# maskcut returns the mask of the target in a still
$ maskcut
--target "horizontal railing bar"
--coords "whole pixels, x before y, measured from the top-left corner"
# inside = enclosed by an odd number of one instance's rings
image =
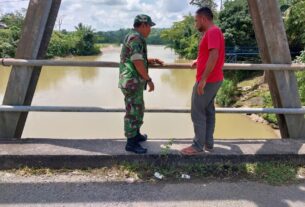
[[[122,108],[113,108],[93,107],[71,106],[22,106],[0,105],[0,112],[86,112],[90,113],[94,112],[115,113],[121,113],[126,111]],[[305,114],[305,107],[301,108],[217,108],[216,111],[218,113],[233,113],[256,114]],[[145,111],[149,113],[190,113],[190,109],[180,108],[173,108],[171,109],[146,109]]]
[[[104,67],[111,68],[115,67],[115,68],[119,67],[119,63],[115,62],[99,61],[83,61],[61,60],[30,60],[20,59],[2,58],[1,63],[5,66],[25,66],[29,67],[40,66],[58,66],[65,67],[63,66],[78,67]],[[228,63],[224,65],[224,70],[272,70],[277,71],[288,70],[292,71],[305,70],[305,64],[236,64]],[[156,66],[152,65],[151,68],[162,69],[191,69],[191,64],[165,64],[162,66]]]

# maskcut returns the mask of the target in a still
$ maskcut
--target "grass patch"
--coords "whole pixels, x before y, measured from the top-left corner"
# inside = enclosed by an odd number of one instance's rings
[[[162,146],[161,155],[166,156],[170,153],[171,146],[173,145],[174,141],[173,137],[172,139],[169,140],[168,143],[165,144],[163,148]]]
[[[214,180],[222,179],[229,180],[239,180],[243,179],[259,181],[267,183],[273,185],[279,185],[295,183],[300,172],[304,172],[304,167],[287,163],[271,162],[266,163],[251,163],[235,165],[231,164],[209,164],[211,165],[200,164],[180,166],[167,166],[144,165],[133,164],[127,163],[123,167],[131,171],[143,180],[149,180],[153,178],[152,176],[154,172],[158,172],[165,176],[165,180],[170,181],[181,180],[181,174],[187,174],[191,176],[193,180],[198,180],[198,179],[207,181]]]
[[[237,84],[235,81],[231,80],[226,80],[226,78],[223,82],[223,83],[216,96],[216,102],[218,105],[226,107],[231,106],[237,101],[237,99],[239,92],[237,88]]]
[[[262,94],[262,95],[264,102],[263,108],[272,108],[274,107],[273,104],[271,96],[269,91],[266,91],[266,92]],[[263,114],[262,117],[270,123],[277,125],[278,124],[277,117],[275,114]]]
[[[277,185],[290,183],[296,181],[297,176],[296,176],[299,170],[298,167],[296,167],[290,164],[280,163],[271,163],[267,164],[258,163],[255,167],[255,174],[254,174],[256,178],[266,181],[267,183]]]
[[[8,172],[23,176],[41,176],[39,175],[55,176],[60,174],[102,177],[112,181],[121,181],[131,177],[136,181],[145,182],[149,182],[158,180],[154,176],[154,172],[158,172],[164,176],[164,179],[159,182],[182,182],[187,180],[180,178],[183,173],[191,176],[191,179],[187,181],[208,182],[218,180],[234,181],[239,180],[245,180],[262,182],[275,185],[293,184],[304,180],[305,172],[305,167],[287,162],[272,162],[256,163],[234,164],[226,163],[228,164],[192,164],[180,166],[164,164],[140,163],[131,163],[127,162],[116,166],[91,169],[83,169],[75,170],[63,169],[57,170],[44,168],[40,169],[32,168],[27,167],[8,171]]]

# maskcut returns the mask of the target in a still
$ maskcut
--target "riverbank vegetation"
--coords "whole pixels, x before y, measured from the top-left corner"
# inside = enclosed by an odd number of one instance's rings
[[[121,29],[116,31],[98,32],[96,31],[90,26],[79,23],[74,29],[74,31],[68,31],[64,30],[58,31],[54,31],[51,38],[47,53],[47,58],[51,58],[57,56],[64,57],[62,56],[75,55],[84,56],[91,55],[95,55],[101,53],[100,49],[101,44],[121,44],[123,39],[126,34],[130,32],[130,29]],[[19,39],[21,34],[22,26],[24,20],[25,14],[25,10],[0,15],[0,57],[14,57]],[[166,39],[161,39],[161,33],[164,29],[153,28],[150,36],[147,40],[147,44],[162,45],[169,43]]]
[[[90,26],[82,25],[84,24],[80,23],[75,27],[75,31],[73,32],[61,31],[63,32],[54,31],[48,49],[47,56],[50,57],[58,56],[75,55],[85,56],[99,54],[101,49],[96,45],[97,41],[97,37],[95,36],[94,31]]]
[[[2,23],[2,27],[0,27],[0,56],[3,57],[14,57],[16,48],[20,37],[21,29],[23,23],[24,17],[24,11],[17,11],[19,12],[5,14],[0,17],[0,22]]]
[[[97,37],[97,42],[103,44],[117,44],[117,45],[121,44],[124,38],[131,30],[132,29],[119,29],[121,30],[111,31],[100,31],[95,33]],[[151,33],[147,39],[147,44],[154,45],[164,45],[169,43],[169,41],[163,38],[161,38],[161,33],[166,29],[158,28],[152,28]]]
[[[54,31],[51,38],[47,53],[47,57],[49,58],[57,56],[78,55],[92,55],[100,53],[100,48],[96,45],[97,41],[97,38],[93,29],[89,26],[84,25],[80,23],[75,27],[75,31],[71,32],[65,31]],[[4,27],[0,31],[0,57],[14,57],[21,32],[24,19],[25,10],[12,13],[8,13],[0,16],[0,21]]]

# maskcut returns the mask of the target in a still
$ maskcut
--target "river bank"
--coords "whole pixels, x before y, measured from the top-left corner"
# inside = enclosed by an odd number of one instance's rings
[[[243,81],[237,84],[238,93],[237,100],[231,107],[244,108],[272,108],[273,106],[271,98],[268,84],[264,82],[264,75],[259,75],[252,78]],[[246,114],[250,119],[258,123],[262,123],[263,124],[268,125],[273,128],[279,137],[280,137],[279,127],[277,123],[276,115],[272,114]]]

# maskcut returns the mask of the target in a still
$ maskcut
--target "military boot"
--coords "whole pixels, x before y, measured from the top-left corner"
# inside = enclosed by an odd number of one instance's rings
[[[146,134],[141,135],[143,134],[140,133],[140,129],[139,131],[138,129],[137,134],[135,138],[137,142],[143,142],[147,141],[148,137]]]
[[[139,143],[136,138],[138,136],[132,138],[128,138],[127,140],[127,143],[125,147],[125,150],[131,152],[133,152],[137,154],[143,154],[147,153],[147,149],[142,147]]]

